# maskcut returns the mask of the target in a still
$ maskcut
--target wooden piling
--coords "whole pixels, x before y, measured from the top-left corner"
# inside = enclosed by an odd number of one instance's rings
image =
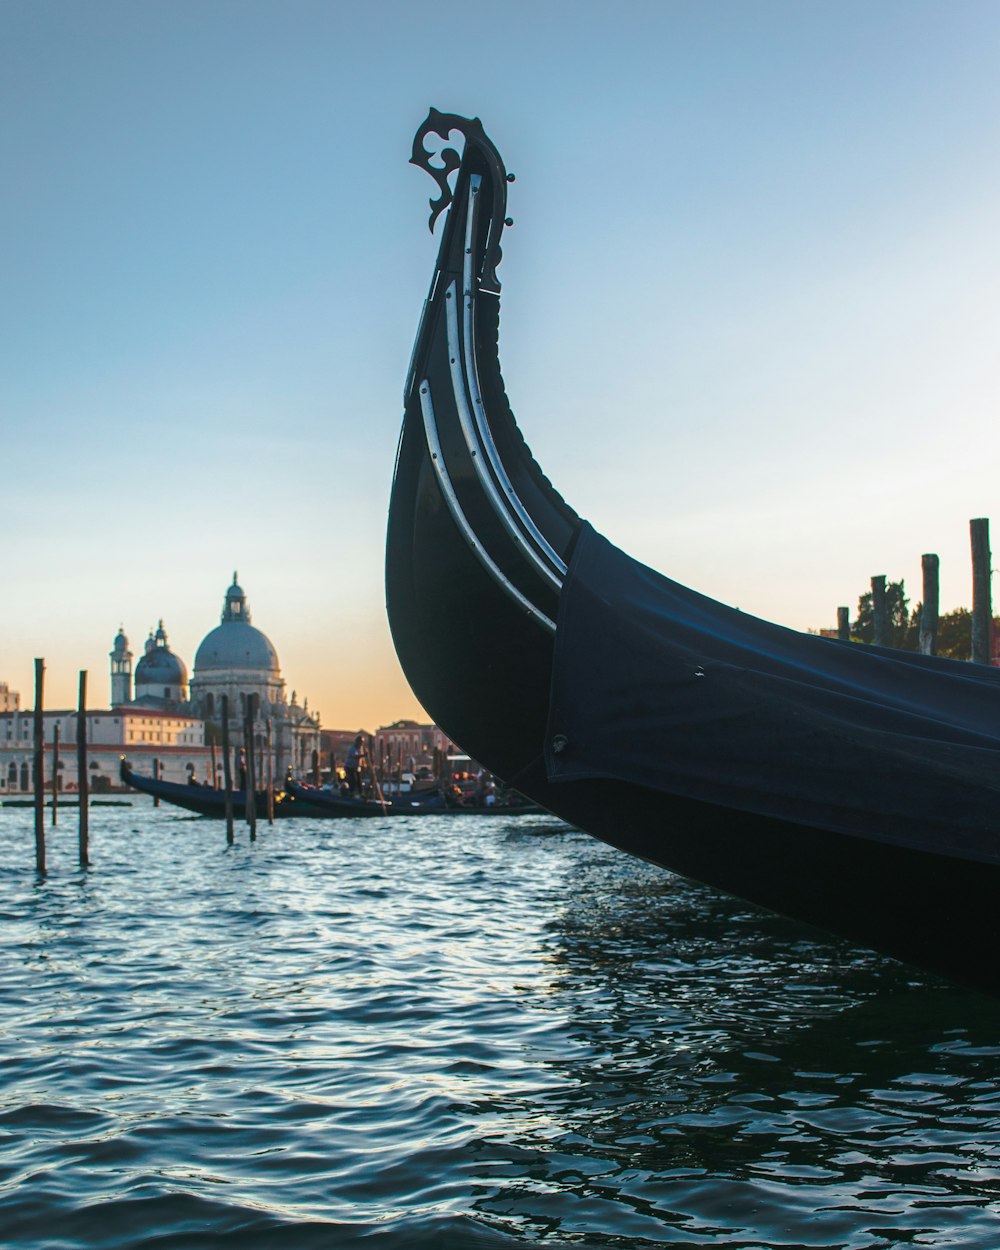
[[[254,732],[256,695],[248,695],[246,701],[244,737],[246,765],[245,808],[246,821],[250,830],[250,837],[252,841],[256,839],[256,789]]]
[[[154,780],[159,780],[160,776],[160,761],[155,757],[152,761],[152,775]],[[155,795],[153,799],[153,804],[157,809],[160,805],[160,799],[158,795]]]
[[[316,749],[311,752],[311,772],[313,784],[318,787],[321,783],[321,775],[319,753]]]
[[[44,824],[44,718],[43,698],[45,665],[44,659],[36,658],[34,662],[35,668],[34,701],[34,792],[36,869],[39,874],[46,873],[46,854]]]
[[[57,826],[58,820],[59,768],[60,764],[59,752],[60,738],[60,727],[58,721],[53,726],[52,780],[52,796],[51,823],[53,827]]]
[[[81,867],[89,867],[89,780],[86,733],[87,687],[87,671],[82,669],[79,673],[77,728],[76,732],[79,812],[79,860]]]
[[[939,558],[937,554],[925,553],[922,557],[923,586],[919,635],[919,650],[922,655],[936,655],[939,612]]]
[[[231,762],[229,738],[229,706],[228,695],[224,694],[221,697],[221,714],[223,765],[223,777],[225,801],[224,805],[225,811],[227,842],[231,846],[234,842],[234,833]]]
[[[273,826],[274,820],[274,783],[272,749],[272,720],[269,716],[266,720],[266,758],[265,762],[266,774],[266,786],[267,820],[269,826]]]
[[[218,790],[219,786],[218,779],[218,767],[216,743],[213,741],[211,744],[211,782],[213,790]]]
[[[842,606],[837,608],[838,628],[838,639],[845,641],[850,641],[850,628],[849,607]]]
[[[989,520],[984,518],[970,520],[973,586],[972,595],[972,660],[976,663],[989,665],[992,657],[992,634],[993,628],[991,594],[991,557],[989,543]]]
[[[871,578],[872,607],[873,615],[874,640],[875,645],[886,647],[890,646],[889,622],[886,589],[886,575],[876,575]]]

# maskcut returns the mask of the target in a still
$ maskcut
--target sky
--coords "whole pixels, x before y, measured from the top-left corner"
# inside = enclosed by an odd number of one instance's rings
[[[426,226],[432,180],[407,163],[413,135],[430,107],[480,118],[516,177],[502,264],[501,358],[508,394],[534,455],[565,498],[613,542],[662,572],[722,601],[798,629],[829,627],[883,572],[920,600],[922,552],[941,555],[941,610],[971,603],[969,519],[1000,515],[997,429],[1000,371],[1000,8],[994,0],[793,2],[781,0],[509,0],[504,4],[313,0],[0,0],[0,477],[4,520],[0,674],[30,707],[34,656],[46,658],[46,705],[71,706],[84,668],[95,707],[108,700],[108,651],[121,624],[137,656],[159,618],[188,669],[237,569],[255,622],[276,646],[285,680],[331,728],[370,727],[421,714],[394,657],[383,605],[384,534],[404,375],[437,247]]]

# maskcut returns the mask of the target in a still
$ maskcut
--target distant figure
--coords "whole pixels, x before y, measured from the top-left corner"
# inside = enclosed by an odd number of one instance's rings
[[[359,733],[347,753],[345,763],[345,770],[349,792],[353,794],[360,794],[360,774],[364,764],[364,749],[363,736]]]
[[[486,807],[490,807],[495,805],[497,800],[495,782],[491,779],[485,784],[483,801]]]

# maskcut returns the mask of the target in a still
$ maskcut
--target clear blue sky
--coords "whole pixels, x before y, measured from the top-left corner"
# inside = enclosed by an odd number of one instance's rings
[[[501,350],[507,387],[529,443],[562,493],[615,542],[662,571],[740,608],[801,628],[835,625],[837,605],[854,605],[874,572],[902,578],[918,600],[922,551],[942,555],[942,608],[970,602],[968,519],[988,515],[1000,526],[997,421],[1000,392],[1000,7],[997,3],[561,2],[347,4],[301,0],[134,3],[3,0],[0,4],[0,425],[5,531],[0,673],[30,701],[31,657],[47,657],[50,703],[72,700],[78,668],[89,668],[95,700],[107,699],[107,652],[121,622],[137,651],[159,616],[189,665],[237,567],[257,623],[275,642],[286,678],[332,726],[370,725],[417,710],[394,661],[383,610],[381,551],[404,373],[436,246],[425,228],[431,181],[407,163],[413,133],[429,107],[480,116],[516,176],[504,252]]]

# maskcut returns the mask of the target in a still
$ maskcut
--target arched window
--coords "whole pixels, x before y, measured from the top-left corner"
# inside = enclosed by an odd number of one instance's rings
[[[29,772],[27,762],[22,762],[20,770],[20,789],[26,792],[29,788]]]
[[[206,714],[210,717],[214,716],[215,712],[215,703],[214,694],[210,692],[207,694],[206,701]]]
[[[8,770],[8,787],[16,790],[18,777],[17,765],[13,762],[10,762]]]

